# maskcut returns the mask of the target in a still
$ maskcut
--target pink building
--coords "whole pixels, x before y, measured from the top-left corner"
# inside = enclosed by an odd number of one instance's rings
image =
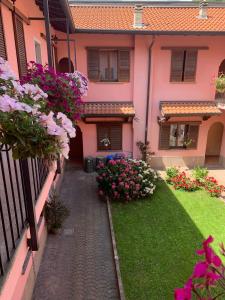
[[[134,4],[78,4],[73,0],[71,8],[76,30],[73,38],[76,42],[76,58],[78,70],[88,75],[89,79],[89,92],[86,98],[84,117],[79,124],[83,137],[83,141],[79,137],[76,143],[76,149],[83,145],[83,156],[93,156],[121,152],[134,157],[140,156],[135,142],[148,140],[154,154],[152,158],[152,165],[157,168],[162,168],[169,165],[185,165],[189,166],[202,165],[210,161],[220,162],[224,164],[225,148],[225,138],[223,132],[225,114],[218,107],[215,97],[214,79],[220,72],[224,72],[225,59],[223,46],[225,42],[225,24],[224,19],[225,7],[221,5],[200,8],[194,3],[155,3],[135,8]],[[65,55],[65,49],[61,48],[58,52],[59,57]]]
[[[152,167],[161,168],[171,165],[180,165],[193,166],[213,162],[225,164],[225,138],[224,134],[225,114],[223,110],[223,95],[215,92],[214,78],[220,73],[225,72],[225,7],[221,4],[212,4],[208,7],[199,8],[196,3],[144,3],[144,7],[135,7],[134,3],[118,3],[114,5],[107,3],[93,5],[71,1],[71,8],[66,0],[16,0],[14,6],[10,0],[0,0],[0,56],[6,58],[19,76],[26,72],[26,63],[32,60],[43,64],[48,63],[60,71],[67,72],[76,69],[89,76],[89,91],[85,101],[82,118],[78,123],[77,137],[71,143],[71,159],[82,160],[88,156],[103,156],[119,152],[135,158],[141,157],[136,143],[149,141],[153,152]],[[5,246],[4,241],[9,238],[0,231],[0,300],[30,299],[43,250],[47,233],[43,213],[43,209],[51,187],[56,187],[59,177],[53,169],[44,179],[35,194],[35,203],[33,211],[36,226],[35,230],[39,245],[34,252],[28,243],[32,235],[32,226],[20,227],[20,218],[18,224],[18,237],[14,234],[15,228],[11,228],[14,243]],[[8,185],[17,183],[6,178],[6,188],[2,188],[4,184],[0,174],[0,201]],[[47,21],[47,14],[42,12],[49,1],[50,28]],[[8,196],[12,200],[12,189]],[[15,173],[18,166],[13,169]]]

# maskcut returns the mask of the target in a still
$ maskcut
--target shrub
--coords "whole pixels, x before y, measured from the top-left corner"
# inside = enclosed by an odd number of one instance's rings
[[[152,152],[151,152],[149,143],[148,141],[145,143],[140,141],[139,140],[136,144],[139,149],[141,153],[141,160],[146,161],[144,162],[149,163],[150,159],[150,156],[154,153]]]
[[[170,183],[172,178],[176,177],[179,173],[179,172],[178,168],[174,167],[170,167],[166,169],[166,181]]]
[[[106,164],[100,163],[97,169],[98,174],[97,178],[99,195],[103,197],[108,197],[110,200],[127,202],[132,200],[144,198],[152,195],[156,187],[155,183],[157,179],[157,175],[155,171],[149,167],[147,163],[143,161],[139,161],[128,159],[121,159],[119,160],[111,160]]]
[[[197,166],[197,168],[196,166],[192,172],[192,175],[195,179],[197,181],[200,183],[204,183],[205,179],[208,175],[208,169],[206,168],[202,168],[204,167]]]
[[[185,172],[181,172],[176,176],[171,178],[171,181],[170,181],[173,185],[175,189],[179,189],[187,191],[194,191],[198,189],[200,189],[199,188],[198,184],[194,181],[192,180],[188,177],[187,176]]]
[[[50,160],[57,158],[59,154],[61,154],[68,158],[69,146],[69,137],[75,137],[75,129],[73,126],[71,121],[62,113],[54,114],[46,108],[48,95],[36,85],[30,84],[22,84],[15,79],[15,76],[12,72],[8,63],[4,59],[0,58],[0,144],[7,144],[12,149],[13,159],[32,157],[38,157]]]
[[[223,185],[219,185],[217,181],[214,177],[206,177],[204,183],[204,187],[207,192],[213,197],[220,197],[222,193],[225,189],[225,187]]]
[[[69,215],[69,211],[68,210],[60,200],[58,195],[57,195],[55,191],[54,191],[49,200],[46,204],[45,209],[45,215],[48,231],[50,233],[55,233],[61,228],[64,221],[68,216]]]
[[[179,288],[175,289],[174,294],[174,300],[186,300],[197,299],[202,300],[225,299],[225,267],[222,261],[219,256],[217,256],[210,245],[213,241],[213,237],[209,236],[202,244],[202,249],[195,251],[200,256],[202,256],[201,261],[197,262],[190,277],[187,281],[183,288]],[[221,244],[221,254],[225,256],[225,250],[223,244]]]

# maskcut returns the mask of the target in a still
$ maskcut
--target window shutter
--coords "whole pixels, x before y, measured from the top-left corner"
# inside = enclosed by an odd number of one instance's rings
[[[181,82],[182,80],[183,69],[184,57],[184,50],[172,50],[171,59],[171,67],[170,82]]]
[[[170,135],[170,124],[161,124],[160,128],[159,141],[159,148],[160,150],[164,150],[169,149]]]
[[[130,51],[128,50],[119,50],[118,53],[118,81],[121,82],[129,82],[130,78]]]
[[[15,38],[17,54],[18,61],[18,65],[19,73],[20,77],[27,74],[27,65],[26,50],[24,33],[23,22],[19,17],[20,16],[15,15],[14,18],[14,23],[15,29],[14,27],[15,33]]]
[[[197,55],[198,51],[196,50],[186,50],[185,64],[184,73],[184,82],[193,82],[195,79],[196,71],[197,59]]]
[[[97,124],[97,149],[100,150],[106,150],[111,148],[109,147],[105,147],[103,143],[101,143],[102,140],[107,137],[108,139],[110,134],[109,131],[109,127],[105,125],[99,124]]]
[[[122,124],[117,124],[107,123],[105,124],[97,124],[97,149],[100,150],[122,150]],[[110,145],[107,147],[103,145],[105,144],[100,142],[105,138],[108,138],[110,142]]]
[[[6,61],[7,57],[6,46],[5,42],[5,38],[3,24],[2,16],[1,13],[1,9],[0,11],[0,57],[4,58]]]
[[[99,80],[100,71],[99,70],[99,51],[94,49],[89,49],[88,52],[88,77],[90,80],[97,81]]]
[[[189,126],[188,137],[188,141],[192,141],[191,143],[187,145],[187,148],[191,149],[195,149],[197,148],[198,138],[199,129],[199,125],[190,124]]]
[[[111,150],[122,150],[122,124],[115,124],[117,125],[112,125],[110,128],[110,141],[111,145],[110,145]]]

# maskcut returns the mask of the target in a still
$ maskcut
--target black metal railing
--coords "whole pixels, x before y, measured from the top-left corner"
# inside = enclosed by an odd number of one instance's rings
[[[26,226],[30,226],[31,237],[29,241],[29,247],[33,250],[37,250],[38,247],[37,242],[37,235],[35,215],[35,203],[41,191],[47,177],[49,168],[43,160],[39,159],[14,160],[10,149],[6,146],[0,148],[0,276],[4,275],[7,264],[10,261],[22,234]]]

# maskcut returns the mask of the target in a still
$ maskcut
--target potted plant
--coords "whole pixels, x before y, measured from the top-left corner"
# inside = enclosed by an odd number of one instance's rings
[[[82,96],[86,95],[88,87],[88,81],[86,77],[76,70],[74,73],[57,73],[52,69],[47,66],[43,66],[34,62],[30,62],[27,75],[23,77],[22,82],[36,84],[48,95],[47,108],[55,113],[62,112],[69,118],[74,122],[79,119],[82,111]]]
[[[54,160],[61,154],[66,158],[68,158],[69,146],[69,137],[75,137],[75,129],[71,121],[61,112],[55,114],[47,108],[47,101],[48,95],[36,85],[27,83],[23,84],[16,80],[16,78],[9,65],[4,59],[0,58],[0,144],[7,145],[12,149],[13,159],[24,159],[30,157],[37,157],[45,159],[49,161]]]
[[[47,225],[48,231],[49,233],[56,234],[62,226],[62,225],[64,221],[68,216],[69,215],[69,211],[61,201],[59,197],[55,191],[54,190],[52,194],[50,197],[49,201],[47,201],[45,208],[45,217]]]
[[[217,77],[215,81],[216,91],[220,93],[224,93],[225,91],[225,75],[223,74],[221,74],[218,78]]]

